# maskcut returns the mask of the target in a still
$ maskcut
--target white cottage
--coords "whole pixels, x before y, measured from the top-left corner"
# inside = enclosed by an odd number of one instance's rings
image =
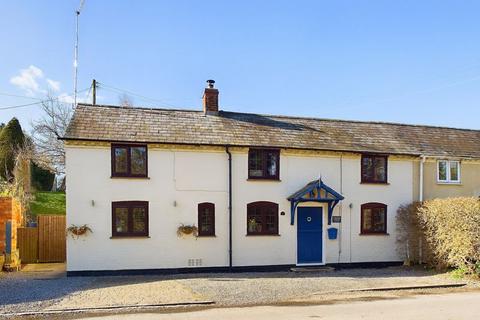
[[[385,123],[346,121],[239,113],[218,110],[218,91],[210,80],[204,94],[203,111],[136,108],[79,104],[65,136],[67,183],[67,225],[88,225],[93,232],[81,237],[69,237],[67,244],[67,274],[171,272],[287,268],[298,265],[383,264],[399,263],[403,258],[396,251],[396,212],[399,206],[421,198],[423,178],[420,174],[425,156],[461,159],[480,155],[480,150],[474,143],[480,136],[478,131]],[[181,234],[190,230],[180,226],[196,226],[199,234]],[[459,143],[453,137],[460,137],[467,143]]]

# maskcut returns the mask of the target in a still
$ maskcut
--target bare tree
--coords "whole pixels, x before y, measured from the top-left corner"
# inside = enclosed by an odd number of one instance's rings
[[[58,138],[63,137],[65,133],[73,113],[73,109],[69,104],[63,103],[54,98],[48,97],[42,104],[42,108],[44,113],[43,117],[38,120],[32,122],[32,135],[35,147],[35,162],[44,169],[50,170],[58,175],[65,174],[65,160],[64,141]]]
[[[23,216],[27,210],[32,199],[31,190],[31,178],[30,165],[33,155],[33,147],[27,140],[24,145],[20,146],[15,149],[14,168],[14,176],[7,176],[7,180],[0,177],[0,196],[4,196],[15,197],[20,202],[23,209],[22,214]]]
[[[125,93],[124,93],[118,97],[120,106],[125,107],[133,107],[133,101],[131,97]]]

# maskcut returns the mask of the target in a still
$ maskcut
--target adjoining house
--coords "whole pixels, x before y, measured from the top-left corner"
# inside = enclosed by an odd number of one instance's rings
[[[79,104],[65,136],[67,182],[67,225],[88,225],[93,232],[81,237],[69,237],[67,245],[67,268],[70,275],[93,272],[162,270],[179,271],[194,269],[213,270],[251,268],[255,270],[287,266],[362,263],[394,263],[402,260],[396,250],[396,211],[399,206],[416,200],[449,195],[480,195],[480,131],[426,126],[251,114],[219,110],[218,91],[210,80],[203,95],[203,111],[137,108]],[[178,228],[195,225],[199,235],[177,234],[180,229],[192,232],[192,228]]]

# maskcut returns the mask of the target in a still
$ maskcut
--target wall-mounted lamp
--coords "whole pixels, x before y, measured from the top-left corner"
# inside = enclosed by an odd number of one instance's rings
[[[354,208],[353,207],[353,203],[350,203],[349,206],[350,209]]]
[[[173,202],[173,206],[176,207],[177,205],[177,203],[175,199]]]
[[[95,206],[95,201],[93,200],[91,200],[91,203],[92,207]]]

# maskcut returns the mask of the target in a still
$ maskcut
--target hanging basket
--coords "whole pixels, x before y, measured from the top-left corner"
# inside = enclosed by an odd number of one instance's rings
[[[194,225],[186,225],[182,224],[178,227],[177,232],[177,236],[182,237],[180,236],[187,235],[192,235],[196,237],[198,234],[198,228]]]
[[[67,227],[67,232],[71,234],[73,238],[74,237],[77,237],[85,235],[89,232],[93,233],[93,232],[89,226],[88,228],[88,225],[77,226],[72,224],[68,229]]]

